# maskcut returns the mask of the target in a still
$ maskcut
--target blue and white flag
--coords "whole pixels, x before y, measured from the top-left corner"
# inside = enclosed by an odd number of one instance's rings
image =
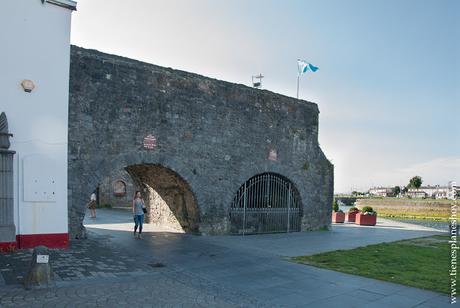
[[[300,75],[302,75],[308,72],[309,70],[313,72],[316,72],[319,68],[304,60],[297,59],[298,65],[299,76]]]

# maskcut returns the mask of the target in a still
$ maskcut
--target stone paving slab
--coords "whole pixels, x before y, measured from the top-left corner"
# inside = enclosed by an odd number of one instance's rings
[[[74,282],[70,285],[47,289],[27,291],[17,286],[0,288],[0,307],[223,307],[277,307],[266,303],[262,303],[243,294],[236,293],[224,288],[219,287],[215,284],[189,276],[183,273],[171,276],[164,273],[155,273],[147,275],[122,279],[118,278],[89,281]]]
[[[50,260],[55,276],[55,281],[67,281],[105,277],[121,277],[138,272],[150,272],[154,270],[145,263],[139,263],[135,256],[131,256],[127,253],[110,246],[108,236],[99,236],[95,234],[91,234],[90,239],[84,240],[71,240],[70,245],[71,249],[50,249]],[[0,282],[9,285],[22,283],[22,279],[27,273],[32,255],[32,249],[23,249],[9,254],[0,254]]]

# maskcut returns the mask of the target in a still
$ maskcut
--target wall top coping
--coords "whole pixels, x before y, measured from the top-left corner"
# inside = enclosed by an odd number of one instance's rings
[[[164,67],[141,61],[121,56],[105,53],[92,49],[88,49],[73,45],[71,45],[71,53],[79,55],[83,57],[88,57],[105,62],[132,67],[137,66],[150,71],[158,73],[162,73],[168,75],[175,75],[181,78],[190,78],[202,80],[204,82],[213,83],[220,86],[232,88],[238,88],[239,91],[246,92],[247,94],[260,95],[267,97],[275,98],[288,103],[301,105],[311,109],[317,113],[319,113],[318,105],[316,103],[284,95],[263,89],[257,89],[244,85],[221,80],[185,71]]]

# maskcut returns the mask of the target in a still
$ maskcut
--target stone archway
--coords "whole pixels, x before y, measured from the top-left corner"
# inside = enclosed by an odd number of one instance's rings
[[[226,234],[230,233],[229,210],[234,194],[242,184],[255,174],[273,172],[284,175],[295,183],[302,200],[301,230],[318,229],[330,224],[331,206],[333,195],[333,166],[326,158],[318,143],[318,106],[313,103],[224,82],[185,72],[177,71],[133,60],[73,46],[71,50],[68,151],[69,215],[69,232],[72,237],[83,238],[85,229],[82,224],[89,195],[104,179],[115,171],[126,168],[144,192],[154,213],[161,218],[149,217],[151,222],[162,223],[173,216],[177,219],[176,225],[188,232],[198,231],[202,234]]]
[[[147,210],[146,222],[151,223],[160,227],[166,227],[181,232],[199,233],[199,212],[195,196],[187,182],[175,172],[167,168],[160,165],[146,164],[139,164],[126,167],[127,171],[142,190],[146,203]]]

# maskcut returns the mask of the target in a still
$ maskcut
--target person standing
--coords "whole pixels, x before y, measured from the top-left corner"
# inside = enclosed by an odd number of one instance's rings
[[[90,197],[90,201],[87,206],[90,210],[91,216],[91,218],[96,218],[96,204],[97,206],[96,198],[96,194],[93,192]]]
[[[140,191],[136,191],[132,203],[132,208],[134,219],[135,226],[134,227],[134,236],[136,239],[136,233],[139,226],[139,232],[137,236],[138,239],[141,239],[142,230],[143,226],[144,218],[144,213],[146,212],[144,200],[141,197],[141,193]]]

